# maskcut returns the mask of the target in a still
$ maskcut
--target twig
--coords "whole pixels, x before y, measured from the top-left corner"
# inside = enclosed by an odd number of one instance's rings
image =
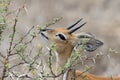
[[[55,76],[55,74],[52,69],[52,49],[50,49],[49,52],[49,67],[52,75]]]
[[[21,9],[23,9],[25,4],[25,2],[22,6],[22,7],[19,8],[14,20],[13,31],[11,36],[9,48],[7,52],[7,55],[4,62],[3,74],[2,75],[2,80],[4,80],[7,70],[7,67],[6,66],[9,62],[9,55],[11,52],[12,47],[15,35],[16,31],[16,27],[18,20],[17,19],[20,13]]]
[[[25,4],[23,4],[22,7],[19,8],[14,20],[13,31],[12,36],[11,34],[10,46],[8,50],[8,54],[12,53],[11,52],[11,50],[13,43],[14,38],[16,31],[16,27],[18,20],[17,19],[19,15],[21,10],[23,9]]]
[[[13,46],[13,49],[18,45],[24,40],[24,37],[25,39],[27,35],[28,36],[31,31],[34,27],[35,26],[31,27],[27,33],[20,39],[20,41]]]
[[[9,70],[14,68],[15,67],[19,66],[23,64],[25,64],[25,62],[21,62],[17,64],[16,64],[9,68]]]
[[[4,58],[5,60],[5,56],[0,52],[0,56]]]
[[[81,75],[87,72],[94,67],[92,66],[90,67],[84,71],[79,75]]]
[[[20,78],[25,78],[34,79],[26,74],[18,75],[20,76],[17,75],[13,72],[11,72],[14,76],[15,77],[19,78],[17,80]]]

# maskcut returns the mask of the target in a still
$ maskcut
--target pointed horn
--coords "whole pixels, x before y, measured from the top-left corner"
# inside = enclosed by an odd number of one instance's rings
[[[42,31],[53,30],[51,29],[47,29],[45,28],[40,30]]]
[[[69,34],[73,33],[74,32],[86,24],[88,22],[86,22],[84,23],[78,27],[70,31],[69,30]]]
[[[67,28],[69,30],[70,29],[79,23],[83,18],[82,18],[75,23]]]

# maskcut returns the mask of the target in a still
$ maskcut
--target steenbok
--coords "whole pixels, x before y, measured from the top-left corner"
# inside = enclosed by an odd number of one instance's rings
[[[56,56],[57,60],[58,61],[56,61],[58,65],[57,67],[65,68],[64,67],[65,65],[69,59],[76,45],[82,45],[84,44],[84,49],[87,51],[91,52],[95,50],[102,45],[103,45],[103,42],[99,41],[101,40],[94,39],[96,38],[91,35],[86,33],[84,33],[74,34],[74,32],[86,24],[87,23],[84,23],[81,25],[73,29],[71,29],[83,19],[78,20],[76,23],[75,23],[69,27],[67,28],[61,28],[63,27],[54,29],[46,28],[41,30],[41,35],[55,45],[56,50],[57,54]],[[65,75],[68,75],[65,77],[63,77],[63,75],[58,79],[61,80],[120,80],[120,77],[99,77],[92,74],[87,73],[83,73],[83,72],[79,70],[74,70],[74,71],[71,69],[69,69],[67,70]],[[88,39],[88,41],[84,43],[82,41],[84,39]]]

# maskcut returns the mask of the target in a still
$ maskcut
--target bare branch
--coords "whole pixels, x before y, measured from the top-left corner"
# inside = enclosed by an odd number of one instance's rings
[[[34,27],[35,26],[31,27],[27,33],[20,39],[20,41],[13,46],[13,49],[18,45],[24,40],[24,37],[25,39],[27,35],[28,36]]]
[[[9,63],[9,55],[11,52],[12,48],[15,35],[16,31],[16,27],[18,20],[17,19],[21,11],[24,7],[25,3],[22,5],[23,6],[19,8],[14,20],[13,30],[11,31],[13,31],[11,36],[9,48],[7,54],[6,58],[5,58],[3,71],[2,78],[2,80],[4,80],[7,70],[8,66],[7,66]],[[10,3],[9,2],[9,4],[10,4]]]
[[[0,51],[0,56],[5,59],[5,57]]]

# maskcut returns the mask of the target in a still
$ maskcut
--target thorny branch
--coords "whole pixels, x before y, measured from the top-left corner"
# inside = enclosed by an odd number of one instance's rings
[[[14,38],[16,31],[16,27],[18,20],[19,19],[17,19],[22,9],[24,9],[25,4],[23,4],[22,7],[19,8],[14,20],[13,31],[12,36],[11,34],[10,46],[8,50],[8,54],[12,53],[11,52],[11,50],[13,43]]]
[[[16,43],[13,47],[13,49],[23,41],[24,39],[25,38],[29,35],[32,30],[33,30],[34,26],[32,27],[31,27],[27,33],[21,38],[19,42]]]
[[[16,32],[16,27],[18,20],[17,19],[20,13],[20,11],[24,8],[25,2],[22,6],[22,7],[19,8],[14,20],[13,31],[13,33],[12,33],[9,47],[6,58],[5,58],[3,71],[2,78],[2,80],[4,80],[7,70],[7,69],[9,67],[5,66],[9,64],[9,54],[11,53],[11,49],[13,44],[14,37]],[[9,4],[10,4],[10,3],[9,2]]]
[[[2,58],[6,58],[5,57],[0,51],[0,55]]]
[[[20,78],[26,78],[33,79],[33,78],[26,74],[18,75],[20,76],[17,75],[13,72],[10,73],[15,77]],[[17,78],[17,80],[18,80],[18,79]]]
[[[52,75],[55,76],[55,74],[52,69],[52,56],[53,58],[52,53],[52,49],[50,49],[49,52],[49,67]]]

